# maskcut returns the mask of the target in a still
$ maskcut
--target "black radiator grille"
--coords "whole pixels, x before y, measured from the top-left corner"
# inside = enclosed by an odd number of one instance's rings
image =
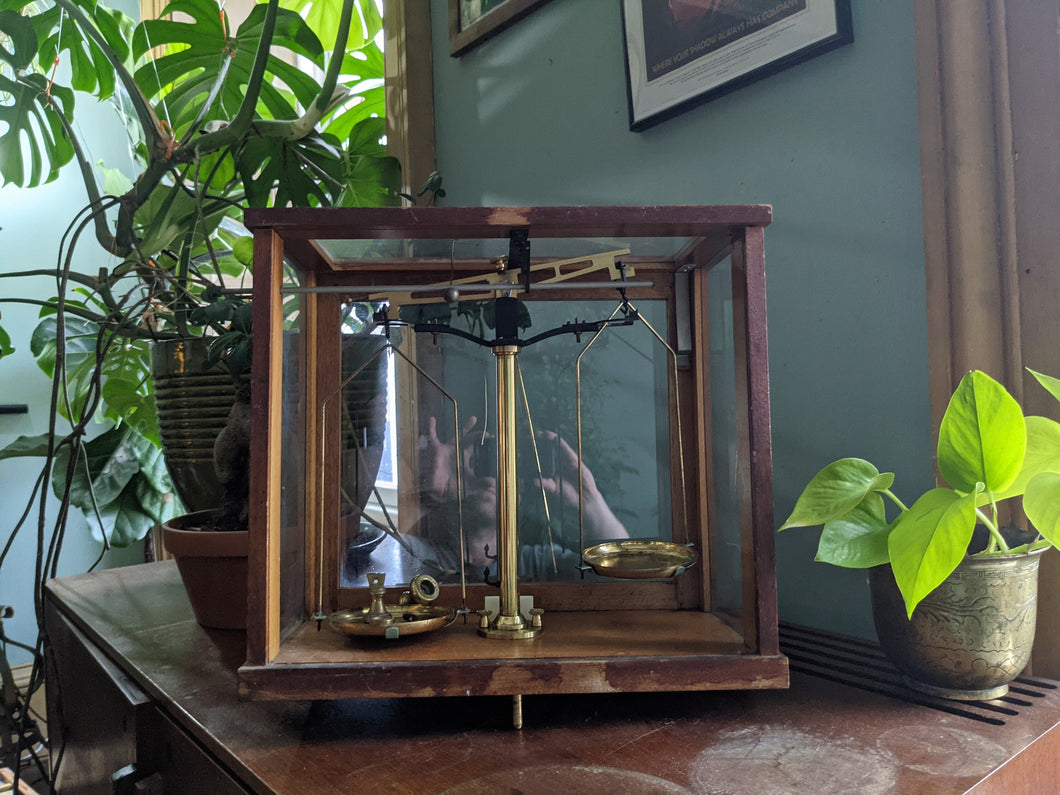
[[[791,670],[945,712],[957,716],[995,725],[1003,725],[1006,721],[1033,707],[1037,701],[1056,689],[1057,685],[1050,681],[1021,676],[1014,681],[1005,697],[990,701],[955,701],[917,692],[908,687],[895,667],[885,656],[879,646],[872,642],[800,626],[781,623],[780,628],[780,645],[782,653],[788,657]]]

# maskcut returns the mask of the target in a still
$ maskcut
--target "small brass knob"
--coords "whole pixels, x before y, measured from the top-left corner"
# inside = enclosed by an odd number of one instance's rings
[[[480,609],[476,611],[479,616],[479,629],[489,629],[490,624],[489,621],[489,611],[485,609]]]
[[[542,616],[545,611],[541,608],[532,608],[528,611],[531,617],[531,626],[535,628],[542,628]]]
[[[440,594],[440,590],[437,580],[430,576],[425,574],[420,574],[413,578],[410,583],[410,587],[412,598],[419,604],[426,605],[437,599]]]

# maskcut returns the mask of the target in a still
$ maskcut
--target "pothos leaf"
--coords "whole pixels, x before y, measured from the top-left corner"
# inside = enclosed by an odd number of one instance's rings
[[[888,538],[888,548],[893,574],[905,601],[907,615],[911,616],[916,606],[951,574],[965,555],[975,526],[975,506],[976,494],[961,495],[949,489],[937,488],[927,492],[907,511],[900,516]]]
[[[886,520],[883,499],[879,494],[873,493],[868,495],[857,507],[843,516],[826,523],[822,532],[815,560],[849,568],[866,568],[887,563],[889,559],[887,540],[890,530]]]
[[[1023,502],[1024,510],[1036,530],[1055,547],[1060,543],[1060,473],[1052,472],[1044,472],[1031,479],[1027,486]]]
[[[977,483],[983,483],[989,492],[1002,492],[1010,486],[1021,470],[1026,446],[1026,427],[1021,407],[1002,385],[981,371],[967,372],[951,397],[940,425],[937,454],[940,473],[955,490],[966,494],[975,491]]]
[[[873,464],[862,459],[846,458],[832,462],[815,475],[798,498],[791,514],[778,530],[794,527],[820,525],[841,517],[856,507],[872,492],[889,488],[893,483],[893,474],[879,472]]]
[[[1031,373],[1042,386],[1056,399],[1060,402],[1060,379],[1032,370],[1028,368]]]

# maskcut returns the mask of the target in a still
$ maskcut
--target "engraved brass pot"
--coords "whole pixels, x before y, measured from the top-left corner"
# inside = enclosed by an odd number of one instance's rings
[[[1007,693],[1009,683],[1020,674],[1029,661],[1035,633],[1039,559],[1044,549],[1025,554],[966,557],[953,574],[919,604],[909,620],[889,564],[869,570],[874,622],[881,647],[912,688],[929,694],[960,700],[981,700],[999,698]]]

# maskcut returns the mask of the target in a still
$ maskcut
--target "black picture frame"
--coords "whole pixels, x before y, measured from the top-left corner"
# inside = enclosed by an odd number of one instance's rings
[[[458,57],[513,24],[532,11],[545,4],[548,0],[479,0],[480,7],[474,10],[461,8],[468,0],[449,0],[449,24],[450,56]]]
[[[850,0],[622,0],[630,126],[631,131],[642,131],[699,105],[840,46],[853,41]]]

